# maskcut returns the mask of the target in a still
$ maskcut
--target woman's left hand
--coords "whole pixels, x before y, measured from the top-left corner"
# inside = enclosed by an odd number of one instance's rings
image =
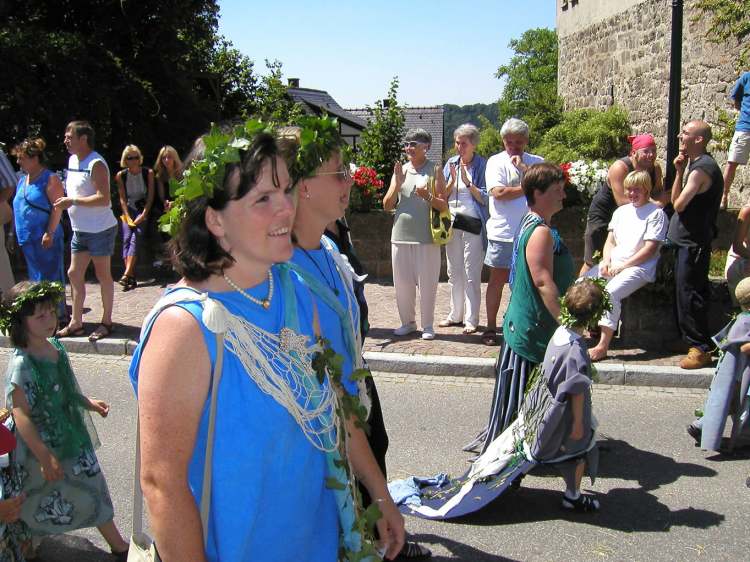
[[[471,181],[468,176],[465,165],[461,165],[460,168],[461,178],[464,185],[468,187],[470,185]]]
[[[426,201],[428,201],[430,197],[429,187],[425,184],[425,185],[418,187],[415,188],[415,193],[420,197]]]
[[[105,401],[96,399],[90,399],[91,407],[92,411],[98,413],[101,417],[106,418],[108,414],[109,410],[109,405]]]
[[[385,557],[392,561],[401,551],[403,547],[405,539],[405,523],[402,515],[389,495],[389,497],[377,500],[382,516],[377,522],[376,525],[380,539],[377,545],[381,548],[385,548]]]

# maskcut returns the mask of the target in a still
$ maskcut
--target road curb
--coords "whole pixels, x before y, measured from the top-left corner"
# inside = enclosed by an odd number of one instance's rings
[[[364,356],[372,371],[426,375],[495,378],[495,359],[446,356],[435,356],[381,352],[365,352]],[[637,386],[652,386],[682,388],[708,388],[713,377],[714,369],[703,369],[691,371],[683,370],[677,367],[628,364],[601,363],[596,365],[598,381],[603,384]]]
[[[487,358],[409,354],[371,351],[364,353],[364,357],[371,369],[376,372],[399,373],[420,375],[494,378],[495,359]],[[615,385],[672,387],[677,388],[708,388],[714,373],[714,369],[703,369],[688,371],[675,367],[617,363],[600,363],[595,366],[599,383]],[[68,353],[78,353],[108,355],[133,355],[138,342],[123,338],[106,338],[97,342],[90,342],[86,336],[60,339]],[[12,348],[9,337],[0,335],[0,347]]]

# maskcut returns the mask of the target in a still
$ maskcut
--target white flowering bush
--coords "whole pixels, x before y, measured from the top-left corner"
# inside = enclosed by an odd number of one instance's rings
[[[586,199],[590,199],[607,179],[608,167],[607,163],[599,160],[590,161],[582,160],[578,160],[563,165],[562,167],[566,175],[568,182],[574,186]]]

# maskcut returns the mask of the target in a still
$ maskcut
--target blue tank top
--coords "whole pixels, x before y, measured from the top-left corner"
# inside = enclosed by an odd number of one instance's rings
[[[214,447],[212,463],[212,486],[207,555],[209,561],[300,560],[322,562],[336,561],[339,542],[338,513],[333,492],[325,486],[327,472],[325,454],[312,446],[289,413],[271,397],[260,390],[235,355],[225,349],[222,376],[218,390]],[[209,296],[222,304],[232,313],[244,317],[260,328],[277,334],[283,325],[284,303],[277,290],[269,311],[264,311],[237,292],[210,292]],[[210,399],[206,397],[188,473],[189,485],[196,502],[200,506]],[[200,325],[213,367],[216,354],[216,337],[201,321],[202,306],[194,301],[176,304],[189,312]],[[304,332],[312,323],[309,289],[294,280],[298,306],[299,323]],[[151,325],[145,327],[130,368],[130,377],[137,394],[139,361],[151,330]],[[257,298],[265,298],[269,284],[264,283],[246,291]],[[278,267],[273,267],[274,285],[280,287]]]
[[[49,179],[52,174],[50,170],[44,169],[32,183],[27,184],[28,175],[23,176],[18,182],[15,197],[13,201],[13,208],[17,241],[21,245],[34,241],[40,242],[49,222],[52,206],[48,199],[46,190]],[[61,224],[58,224],[54,239],[60,237],[63,233]]]

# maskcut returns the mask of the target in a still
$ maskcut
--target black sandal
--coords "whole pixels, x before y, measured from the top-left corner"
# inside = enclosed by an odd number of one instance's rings
[[[574,500],[564,496],[561,505],[563,509],[579,512],[595,512],[599,511],[600,507],[599,501],[594,498],[594,496],[581,493],[578,498]]]
[[[432,553],[430,550],[416,542],[412,541],[406,541],[402,549],[394,560],[396,561],[413,560],[424,560],[432,557]]]

